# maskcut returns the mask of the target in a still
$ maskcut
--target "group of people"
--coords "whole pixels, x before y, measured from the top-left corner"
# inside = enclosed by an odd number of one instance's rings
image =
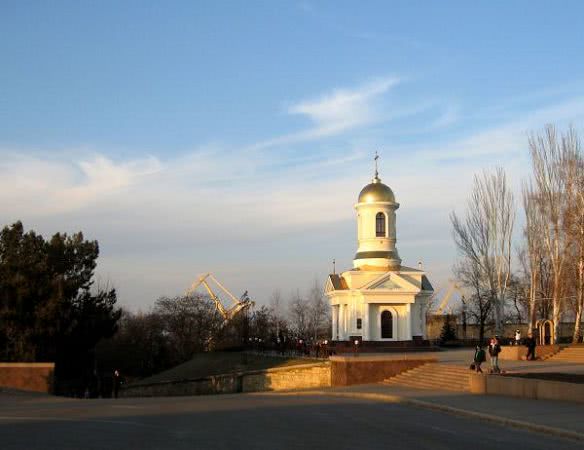
[[[490,360],[490,373],[500,373],[501,371],[499,365],[499,355],[501,351],[500,339],[499,336],[494,336],[489,342],[486,352],[481,345],[476,346],[472,367],[476,372],[482,373],[481,364],[486,361],[486,353],[488,352]],[[525,339],[523,343],[528,349],[526,357],[527,360],[535,360],[536,339],[530,332],[527,339]],[[522,342],[520,330],[516,330],[513,345],[521,345]]]
[[[491,373],[500,373],[500,368],[498,362],[498,356],[501,351],[501,347],[498,336],[494,336],[490,341],[488,347],[488,353],[489,353],[491,369],[490,368]],[[478,345],[475,350],[474,360],[472,368],[477,372],[482,373],[482,369],[481,367],[482,363],[486,361],[486,353],[482,346]]]

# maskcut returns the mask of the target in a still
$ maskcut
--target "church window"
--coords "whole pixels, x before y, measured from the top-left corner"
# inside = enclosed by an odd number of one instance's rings
[[[381,317],[381,339],[389,339],[393,338],[393,320],[392,313],[386,310],[382,312]]]
[[[386,237],[385,215],[384,213],[380,212],[376,214],[376,237]]]
[[[358,318],[356,322],[356,325],[357,329],[362,329],[362,319],[360,318]]]

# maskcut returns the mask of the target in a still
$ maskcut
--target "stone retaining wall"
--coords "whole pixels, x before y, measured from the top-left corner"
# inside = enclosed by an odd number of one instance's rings
[[[322,364],[311,367],[299,366],[295,366],[285,369],[273,369],[258,373],[250,373],[242,377],[242,392],[249,392],[272,391],[314,388],[327,387],[331,387],[331,373],[330,364]]]
[[[197,379],[162,382],[147,384],[137,383],[123,387],[120,392],[120,396],[127,397],[172,396],[221,394],[286,390],[331,387],[331,374],[330,363],[318,363],[285,367],[256,371],[216,375]]]
[[[521,346],[501,346],[501,352],[499,355],[499,359],[504,360],[524,360],[526,356],[528,351],[527,347],[521,345]],[[537,359],[545,358],[552,355],[560,350],[560,345],[547,345],[545,346],[537,346],[535,352]]]
[[[54,363],[0,363],[0,387],[22,390],[49,393],[53,393],[53,385]]]
[[[427,363],[433,362],[437,362],[437,358],[427,357],[416,357],[415,354],[408,357],[382,357],[366,356],[360,355],[355,357],[351,356],[342,357],[338,356],[331,357],[331,382],[332,386],[344,386],[356,384],[376,383],[397,375],[403,372]]]
[[[564,401],[579,402],[584,403],[584,384],[571,383],[506,376],[481,374],[473,373],[470,379],[470,391],[475,394],[500,395],[534,399],[557,400]]]

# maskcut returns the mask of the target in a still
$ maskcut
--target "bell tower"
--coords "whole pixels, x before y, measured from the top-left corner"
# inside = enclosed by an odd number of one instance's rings
[[[377,163],[379,157],[376,152],[375,161],[375,172],[373,180],[361,190],[355,208],[357,212],[357,234],[358,248],[353,262],[354,267],[364,270],[399,270],[401,263],[396,246],[396,211],[399,206],[391,189],[380,180]]]

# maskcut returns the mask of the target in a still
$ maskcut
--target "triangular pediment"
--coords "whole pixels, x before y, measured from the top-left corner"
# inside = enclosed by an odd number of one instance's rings
[[[325,293],[327,293],[335,290],[331,279],[330,276],[329,276],[325,285]]]
[[[364,290],[380,290],[401,291],[405,291],[409,292],[414,291],[419,291],[420,288],[403,277],[396,273],[393,272],[384,274],[361,288]]]
[[[377,289],[398,290],[402,289],[403,288],[390,277],[380,283],[379,283],[374,286],[369,288],[370,290]]]

